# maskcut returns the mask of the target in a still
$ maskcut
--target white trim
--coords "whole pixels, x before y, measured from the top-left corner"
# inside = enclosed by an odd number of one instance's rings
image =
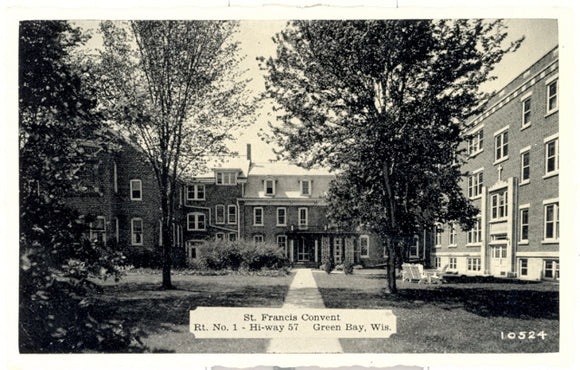
[[[201,201],[206,200],[205,193],[206,195],[205,186],[206,185],[200,184],[193,184],[189,185],[185,185],[185,197],[186,201]],[[193,186],[193,198],[189,198],[189,188]],[[203,189],[203,198],[198,198],[198,193],[200,189]]]
[[[555,73],[555,74],[545,80],[545,85],[547,85],[554,81],[555,80],[559,78],[559,73]]]
[[[276,226],[287,226],[287,208],[285,207],[277,207],[276,210]],[[284,223],[279,223],[279,212],[280,210],[284,210]]]
[[[519,251],[517,252],[516,253],[516,257],[524,257],[551,258],[559,258],[559,252],[557,251],[528,251],[530,252],[524,251]]]
[[[119,221],[118,217],[116,217],[114,218],[115,222],[115,238],[116,242],[119,242]]]
[[[131,234],[131,245],[139,246],[143,246],[144,232],[144,226],[143,219],[138,217],[134,218],[131,218],[130,222]],[[141,238],[140,242],[136,242],[134,237],[135,233],[134,228],[134,221],[140,221],[141,223],[141,233],[140,231]]]
[[[493,134],[494,138],[498,135],[509,129],[509,125],[506,126],[500,129]]]
[[[308,228],[308,208],[306,207],[299,207],[298,210],[298,228],[300,229],[304,229]],[[305,212],[305,222],[303,225],[301,222],[301,211],[304,210]]]
[[[263,207],[254,207],[253,210],[253,226],[264,226],[264,211]],[[256,211],[260,209],[261,223],[257,223],[256,220]]]
[[[543,139],[544,144],[547,144],[549,142],[559,138],[559,133],[555,133],[557,134],[554,134],[550,136]]]
[[[265,234],[254,234],[253,237],[253,242],[256,244],[260,243],[264,243],[265,240],[264,235]],[[261,238],[261,241],[257,241],[256,238],[259,238],[257,237]]]
[[[480,172],[484,171],[484,167],[482,167],[478,169],[472,171],[471,174],[476,174]]]
[[[113,183],[114,193],[118,193],[118,170],[116,161],[113,161]]]
[[[370,239],[368,235],[361,235],[359,238],[359,245],[360,257],[363,258],[369,258],[370,256]],[[366,252],[368,253],[364,254],[362,252],[362,240],[365,239],[366,241]]]
[[[519,205],[519,208],[517,209],[523,209],[530,208],[530,203],[525,204]]]
[[[531,150],[531,146],[527,146],[525,147],[521,149],[520,149],[519,153],[522,154],[526,152]]]
[[[267,196],[275,196],[276,194],[276,180],[271,178],[266,178],[268,179],[264,179],[264,195]],[[272,193],[268,193],[267,190],[268,186],[267,188],[268,181],[272,183]]]
[[[215,207],[215,223],[216,225],[220,224],[225,224],[226,222],[226,208],[224,204],[216,204]],[[219,206],[222,210],[222,219],[220,222],[218,218],[219,210],[218,212],[218,208]]]
[[[237,206],[234,204],[229,204],[227,207],[227,214],[226,212],[227,224],[230,225],[236,225],[238,216],[237,215]],[[234,210],[234,221],[232,222],[230,222],[230,209],[233,208]]]
[[[143,197],[143,191],[142,180],[140,179],[131,179],[130,182],[130,200],[135,201],[141,201]],[[133,197],[133,182],[138,182],[139,186],[139,197]]]
[[[520,98],[520,102],[522,102],[527,99],[531,97],[533,93],[533,91],[531,91],[525,94]]]
[[[300,195],[303,196],[311,196],[312,194],[312,180],[300,180]],[[303,183],[308,183],[308,193],[303,193]]]
[[[485,123],[481,123],[481,124],[470,130],[468,132],[466,135],[472,135],[476,133],[485,127]]]
[[[481,253],[479,252],[449,252],[445,253],[438,253],[433,256],[437,257],[480,257],[481,259]]]
[[[559,202],[559,198],[553,198],[549,199],[543,200],[542,204],[544,205],[548,204],[555,203]]]
[[[207,225],[206,214],[201,212],[191,212],[186,214],[186,221],[187,231],[203,231],[207,230]],[[204,217],[203,222],[203,228],[198,228],[199,216],[203,216]],[[190,228],[190,216],[193,216],[193,228]]]

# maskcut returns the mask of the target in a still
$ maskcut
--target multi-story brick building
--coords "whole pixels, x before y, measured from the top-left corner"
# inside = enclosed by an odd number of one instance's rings
[[[160,251],[161,241],[161,208],[159,188],[153,171],[140,149],[131,145],[129,141],[117,138],[120,149],[113,152],[101,152],[85,165],[80,176],[85,190],[67,199],[67,203],[84,214],[92,216],[95,220],[91,222],[88,238],[118,245],[126,252],[140,260],[157,257]],[[179,221],[179,213],[172,227],[174,234],[175,259],[180,257],[179,249],[183,246],[183,228]],[[87,143],[87,150],[99,151],[99,149]]]
[[[469,175],[463,183],[465,193],[481,211],[475,228],[466,233],[462,232],[456,224],[439,225],[431,260],[438,268],[447,265],[449,270],[468,275],[491,275],[501,277],[516,277],[529,280],[559,279],[559,142],[558,135],[559,129],[558,48],[556,47],[509,83],[486,103],[482,114],[469,120],[465,126],[467,161],[463,168]]]

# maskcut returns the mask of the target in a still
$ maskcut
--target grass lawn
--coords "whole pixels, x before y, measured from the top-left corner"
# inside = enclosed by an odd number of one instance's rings
[[[358,274],[352,275],[332,274],[316,271],[314,275],[326,307],[337,308],[391,309],[397,318],[397,333],[386,339],[340,339],[345,353],[462,353],[559,352],[559,293],[557,284],[545,282],[538,283],[532,282],[465,281],[458,280],[443,285],[428,285],[398,281],[399,295],[388,295],[383,292],[387,282],[382,274]],[[501,339],[502,330],[506,336],[510,332],[526,332],[526,338],[530,331],[546,333],[545,339]]]
[[[177,290],[161,290],[161,274],[144,274],[128,273],[118,284],[108,283],[103,286],[103,292],[94,296],[95,316],[111,319],[126,320],[127,324],[140,329],[140,337],[150,352],[203,353],[265,353],[268,343],[268,339],[195,339],[189,331],[189,311],[198,306],[257,307],[281,307],[294,274],[277,277],[229,275],[219,276],[172,275],[172,281]]]

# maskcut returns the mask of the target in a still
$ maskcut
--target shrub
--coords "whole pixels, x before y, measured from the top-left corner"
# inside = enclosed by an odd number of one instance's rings
[[[200,248],[200,261],[190,267],[209,270],[221,270],[228,269],[233,270],[246,269],[252,271],[257,271],[263,269],[283,269],[289,267],[290,263],[284,255],[284,251],[275,245],[264,243],[260,243],[256,244],[252,242],[242,241],[231,242],[221,241],[209,241]]]
[[[323,268],[326,273],[329,274],[333,271],[334,267],[334,263],[330,256],[326,257],[325,257],[323,261]]]
[[[133,266],[136,268],[152,268],[156,269],[162,267],[163,257],[161,251],[157,249],[146,249],[142,247],[137,247],[129,245],[125,245],[120,248],[120,250],[125,257],[124,265],[129,266]]]
[[[345,262],[344,265],[343,269],[345,274],[348,275],[352,274],[353,272],[353,264],[350,262]]]

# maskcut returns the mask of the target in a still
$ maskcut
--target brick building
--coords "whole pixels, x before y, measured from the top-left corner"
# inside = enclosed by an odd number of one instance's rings
[[[161,240],[161,207],[158,184],[152,169],[142,152],[125,140],[120,140],[119,150],[109,153],[101,152],[96,154],[95,159],[86,164],[80,176],[85,190],[67,199],[67,203],[84,214],[96,219],[91,223],[88,238],[118,245],[126,252],[140,259],[156,258],[160,252]],[[183,244],[183,226],[178,222],[180,218],[178,210],[176,222],[171,226],[175,236],[175,259],[180,257],[179,249]],[[88,150],[100,150],[87,145]]]
[[[463,183],[465,193],[481,211],[475,228],[464,234],[455,224],[438,225],[435,244],[431,254],[432,262],[437,267],[448,266],[449,270],[466,275],[489,275],[501,277],[515,277],[528,280],[559,279],[559,185],[558,52],[557,46],[508,84],[487,102],[482,114],[469,120],[465,126],[467,157],[463,170],[469,174]]]

